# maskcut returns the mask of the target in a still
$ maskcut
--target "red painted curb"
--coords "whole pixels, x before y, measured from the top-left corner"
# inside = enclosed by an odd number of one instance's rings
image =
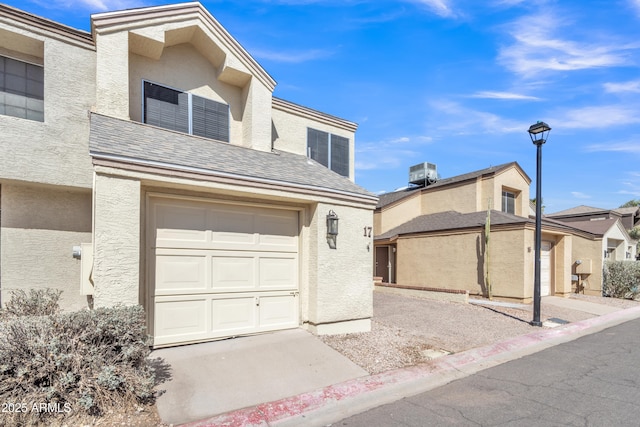
[[[213,426],[240,427],[268,425],[312,413],[328,405],[372,393],[384,388],[420,382],[454,371],[460,373],[478,364],[487,364],[486,368],[511,360],[508,356],[516,351],[523,352],[545,342],[552,346],[555,341],[561,341],[574,336],[577,338],[590,329],[603,329],[640,316],[640,307],[622,310],[570,324],[554,329],[545,329],[482,347],[443,357],[428,363],[358,378],[295,396],[215,416],[207,419],[186,424],[182,427],[200,427]]]

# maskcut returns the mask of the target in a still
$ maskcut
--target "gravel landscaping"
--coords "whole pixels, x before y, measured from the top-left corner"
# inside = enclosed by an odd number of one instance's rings
[[[374,314],[371,332],[319,337],[322,341],[335,349],[372,374],[425,362],[430,360],[430,353],[426,350],[442,350],[447,353],[455,353],[501,341],[509,338],[540,330],[528,323],[532,318],[531,306],[524,309],[496,306],[486,306],[422,299],[374,292]],[[589,313],[541,304],[541,320],[560,319],[569,322],[584,320],[596,316]],[[570,297],[617,307],[622,309],[638,306],[636,301],[597,297],[575,294]]]

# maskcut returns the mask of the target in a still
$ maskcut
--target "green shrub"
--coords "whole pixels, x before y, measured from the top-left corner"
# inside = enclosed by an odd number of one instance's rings
[[[71,420],[76,416],[98,416],[114,408],[132,407],[137,404],[151,404],[155,398],[154,387],[156,383],[155,371],[147,357],[149,353],[150,337],[146,334],[144,310],[139,306],[104,308],[65,313],[58,313],[57,309],[46,315],[15,315],[20,312],[13,301],[12,316],[3,315],[0,324],[0,401],[23,404],[28,409],[24,412],[3,413],[0,421],[15,425],[49,424],[53,421]],[[50,299],[38,297],[45,307],[48,312]],[[48,410],[38,410],[33,405],[48,404]],[[22,294],[18,294],[17,301],[32,299]],[[40,309],[31,308],[22,312],[41,313]],[[159,368],[165,367],[155,361]]]
[[[604,266],[603,295],[616,298],[635,299],[640,293],[640,262],[630,261],[605,261]]]

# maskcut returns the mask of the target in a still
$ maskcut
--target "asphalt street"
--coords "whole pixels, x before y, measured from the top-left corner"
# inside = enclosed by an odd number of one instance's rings
[[[506,363],[424,393],[376,408],[333,424],[333,426],[367,427],[376,426],[551,426],[640,426],[640,323],[639,319]]]

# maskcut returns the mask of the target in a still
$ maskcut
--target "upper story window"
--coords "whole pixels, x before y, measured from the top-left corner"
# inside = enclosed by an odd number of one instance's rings
[[[308,156],[337,173],[345,177],[349,177],[349,139],[347,138],[314,129],[308,127],[308,135],[307,148]]]
[[[228,105],[189,93],[146,81],[144,81],[143,105],[144,117],[143,122],[164,128],[226,142],[229,142],[229,109]]]
[[[516,214],[516,208],[515,210],[516,203],[516,199],[517,195],[515,192],[502,190],[502,212],[504,212],[512,214]]]
[[[43,122],[44,120],[44,72],[43,67],[7,57],[0,56],[0,114]]]

